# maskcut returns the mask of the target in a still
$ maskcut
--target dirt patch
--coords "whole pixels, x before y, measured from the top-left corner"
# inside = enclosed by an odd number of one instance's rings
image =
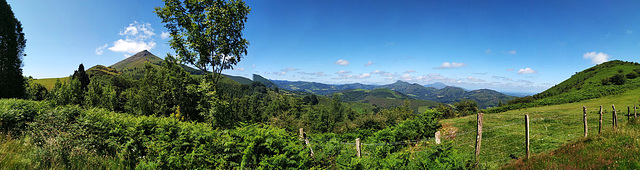
[[[456,135],[458,131],[458,128],[451,125],[453,124],[449,123],[444,123],[442,124],[442,128],[441,130],[443,139],[455,139]]]

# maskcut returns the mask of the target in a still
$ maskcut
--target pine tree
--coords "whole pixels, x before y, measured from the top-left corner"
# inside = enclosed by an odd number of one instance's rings
[[[15,17],[10,5],[4,0],[0,0],[0,26],[0,98],[20,98],[24,97],[25,91],[25,81],[22,75],[22,57],[26,56],[23,52],[26,45],[26,41],[21,23]]]

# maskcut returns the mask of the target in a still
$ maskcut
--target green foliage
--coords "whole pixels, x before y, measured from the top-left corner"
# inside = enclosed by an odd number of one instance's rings
[[[78,105],[83,104],[84,100],[84,92],[82,89],[80,81],[77,79],[71,79],[68,81],[62,82],[59,80],[56,82],[54,87],[49,94],[49,100],[53,101],[57,105],[62,105],[73,104]]]
[[[40,101],[46,99],[48,96],[48,91],[45,86],[39,83],[36,83],[31,77],[27,77],[25,81],[27,82],[26,92],[25,95],[26,95],[25,99],[32,100]]]
[[[78,70],[75,70],[72,76],[72,79],[76,79],[80,81],[81,87],[82,90],[87,91],[87,86],[89,85],[90,81],[89,76],[85,71],[83,64],[80,64]]]
[[[94,79],[88,86],[88,90],[85,94],[85,98],[84,105],[89,106],[104,108],[111,110],[116,110],[118,103],[118,97],[116,92],[114,88],[110,84]]]
[[[4,0],[0,1],[0,23],[3,23],[0,27],[0,98],[23,98],[25,91],[25,82],[22,75],[22,58],[27,54],[23,54],[26,43],[25,35],[20,21],[15,17],[10,5]]]
[[[442,118],[446,119],[449,118],[453,118],[457,117],[457,115],[454,111],[452,107],[448,105],[441,104],[435,109],[442,114]]]
[[[459,102],[453,104],[455,108],[455,109],[459,116],[465,116],[474,114],[478,113],[478,105],[476,101],[464,99]]]
[[[241,60],[243,55],[246,55],[249,42],[241,36],[244,28],[244,24],[251,9],[243,2],[239,0],[235,0],[225,1],[221,0],[213,1],[195,1],[165,0],[165,7],[156,7],[154,12],[160,17],[171,35],[170,45],[181,58],[181,60],[189,63],[206,72],[210,66],[213,72],[213,80],[214,86],[218,82],[222,70],[230,69]]]

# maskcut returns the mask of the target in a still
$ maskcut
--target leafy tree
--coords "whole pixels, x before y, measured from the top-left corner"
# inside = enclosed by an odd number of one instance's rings
[[[610,79],[611,83],[612,83],[616,85],[621,85],[625,83],[626,81],[626,76],[622,74],[617,74],[613,76]]]
[[[88,74],[85,71],[83,64],[80,64],[78,68],[78,70],[75,70],[73,75],[72,76],[73,79],[78,79],[80,82],[82,90],[87,91],[87,86],[89,85],[90,81]]]
[[[451,106],[443,104],[439,104],[439,105],[436,109],[437,111],[441,113],[443,118],[452,118],[456,117],[456,115]]]
[[[249,42],[242,37],[242,31],[248,15],[251,9],[241,0],[209,0],[205,1],[183,0],[164,0],[166,6],[162,7],[156,7],[154,12],[160,17],[168,30],[172,38],[170,44],[182,61],[186,61],[207,73],[210,67],[213,72],[213,84],[216,85],[221,75],[222,70],[230,69],[240,61],[243,55],[246,55]]]
[[[474,114],[478,112],[478,106],[477,102],[473,100],[464,99],[461,101],[453,104],[455,107],[456,111],[457,111],[459,116],[464,116]]]
[[[22,73],[22,57],[27,55],[23,53],[26,45],[26,41],[21,23],[14,15],[9,4],[5,0],[1,0],[0,3],[0,25],[0,98],[14,98],[23,97],[25,92],[25,82]]]
[[[26,95],[25,99],[39,101],[46,99],[48,94],[48,90],[42,84],[34,82],[32,77],[30,75],[26,80],[27,84],[26,91],[25,95]]]

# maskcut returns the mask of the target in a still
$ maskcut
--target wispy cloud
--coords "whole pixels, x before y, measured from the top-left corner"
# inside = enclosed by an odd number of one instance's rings
[[[434,69],[445,69],[456,68],[461,67],[466,65],[468,64],[462,63],[458,63],[454,62],[448,63],[450,62],[444,62],[438,67]]]
[[[98,55],[102,55],[104,51],[105,48],[108,47],[108,44],[104,44],[104,45],[97,48],[96,47],[95,53]]]
[[[239,71],[243,71],[246,69],[243,67],[235,67],[237,68],[233,68],[233,70]]]
[[[363,79],[363,78],[367,78],[371,76],[371,74],[367,73],[363,73],[359,75],[358,78]]]
[[[314,76],[319,77],[326,76],[326,74],[322,72],[298,72],[299,74],[306,75]]]
[[[631,34],[635,32],[632,30],[627,30],[626,32],[627,34]]]
[[[352,72],[350,71],[341,70],[335,73],[341,75],[347,74],[350,74]]]
[[[607,62],[610,57],[610,55],[601,52],[597,52],[593,51],[594,52],[590,52],[583,54],[583,58],[591,60],[592,64],[600,64],[606,62]]]
[[[341,59],[340,59],[333,64],[335,64],[343,66],[349,65],[351,63],[349,61]]]
[[[510,72],[515,70],[513,68],[509,68],[505,70],[509,72]]]
[[[487,49],[486,51],[485,49],[485,53],[489,54],[493,51],[491,49]]]
[[[520,69],[519,68],[518,74],[531,74],[536,73],[538,72],[532,69],[527,67],[528,68]]]
[[[485,80],[479,79],[472,76],[468,77],[467,76],[467,80],[471,82],[485,82]]]
[[[412,70],[408,70],[403,73],[412,73],[417,72],[415,70],[411,69]]]
[[[139,23],[135,20],[134,23],[129,24],[129,26],[125,27],[123,31],[120,31],[119,35],[126,37],[124,39],[120,39],[114,42],[112,47],[109,47],[108,49],[115,52],[124,52],[132,54],[145,50],[149,50],[157,46],[152,37],[155,33],[153,28],[152,28],[150,23]]]
[[[160,36],[162,40],[164,40],[168,38],[169,38],[170,35],[169,32],[161,32],[161,35]]]
[[[369,61],[364,65],[367,66],[373,65],[376,63],[371,62],[373,61]]]
[[[509,54],[515,55],[516,54],[516,50],[512,50],[507,52]]]
[[[282,69],[281,71],[286,72],[292,71],[296,71],[300,69],[294,68],[289,67],[289,68]]]

